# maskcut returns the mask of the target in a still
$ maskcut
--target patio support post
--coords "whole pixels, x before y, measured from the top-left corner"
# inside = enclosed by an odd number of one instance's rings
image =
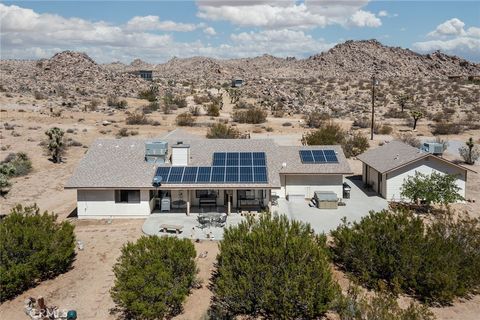
[[[190,214],[190,190],[187,190],[187,194],[186,209],[186,213],[188,217]]]
[[[271,190],[268,190],[267,194],[268,200],[268,211],[271,212],[272,210],[272,203],[271,198],[272,198],[271,194]]]
[[[227,206],[227,215],[230,215],[231,213],[231,196],[227,194],[228,201]]]

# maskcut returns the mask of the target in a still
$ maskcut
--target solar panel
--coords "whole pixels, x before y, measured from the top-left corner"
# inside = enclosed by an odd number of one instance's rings
[[[202,182],[210,182],[211,180],[211,175],[212,167],[199,167],[198,170],[197,179],[197,183]]]
[[[225,182],[225,167],[212,167],[211,183],[212,182]]]
[[[185,167],[172,167],[170,171],[170,174],[168,178],[168,183],[180,183],[182,180],[183,174]]]
[[[252,153],[248,152],[244,152],[240,153],[240,165],[243,166],[251,166],[252,164]]]
[[[226,165],[229,166],[238,166],[239,164],[239,153],[237,152],[228,152],[227,154],[227,158]]]
[[[226,167],[225,183],[226,182],[238,182],[239,180],[239,167]]]
[[[240,167],[240,172],[239,179],[240,177],[240,182],[253,182],[253,168],[250,166],[246,167]]]
[[[155,175],[161,177],[161,182],[167,182],[171,167],[158,167]]]
[[[315,164],[316,163],[326,162],[326,157],[325,159],[324,151],[322,150],[312,150],[312,153]]]
[[[314,159],[311,150],[300,150],[300,156],[303,163],[314,163]]]
[[[328,162],[338,162],[338,159],[334,150],[324,150],[325,155],[327,163]]]
[[[267,173],[266,167],[253,167],[254,175],[254,182],[260,183],[264,183],[268,182]]]
[[[182,181],[182,183],[195,183],[196,181],[198,169],[198,167],[186,167],[184,173]]]
[[[226,153],[214,153],[213,158],[213,166],[225,166],[226,158]]]

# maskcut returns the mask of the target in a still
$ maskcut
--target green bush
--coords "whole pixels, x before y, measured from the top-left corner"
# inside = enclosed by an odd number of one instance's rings
[[[246,110],[238,110],[233,113],[232,117],[233,121],[241,123],[257,124],[265,122],[267,117],[267,112],[257,107],[251,107]]]
[[[443,135],[454,134],[458,134],[462,131],[462,127],[460,124],[452,122],[439,122],[434,125],[434,128],[432,132],[435,135]]]
[[[219,104],[213,103],[209,105],[207,111],[207,115],[213,117],[218,117],[220,114],[220,109],[218,105]]]
[[[302,137],[302,143],[305,145],[329,145],[344,144],[346,135],[344,130],[337,124],[331,121],[327,123],[317,130],[308,133]]]
[[[107,104],[110,108],[111,107],[118,109],[123,109],[127,108],[128,104],[128,102],[124,99],[120,99],[116,96],[109,96],[107,99]]]
[[[173,237],[142,236],[136,243],[129,242],[123,246],[122,253],[113,269],[116,278],[111,293],[112,298],[128,318],[143,319],[165,319],[180,313],[182,309],[182,304],[195,282],[195,278],[197,270],[195,263],[196,252],[192,242],[187,239],[180,239]]]
[[[125,121],[127,125],[146,125],[152,123],[144,113],[136,112],[129,115],[128,115]]]
[[[456,296],[465,296],[477,290],[480,284],[480,222],[476,219],[463,218],[455,221],[448,215],[440,218],[429,225],[425,225],[420,218],[407,211],[390,212],[382,211],[376,213],[372,212],[360,221],[352,224],[345,222],[332,232],[334,261],[351,274],[361,283],[370,288],[378,288],[383,281],[394,293],[403,292],[416,295],[425,302],[444,304],[450,303]]]
[[[159,88],[153,87],[143,91],[140,91],[138,97],[140,98],[138,99],[143,99],[153,102],[157,101],[158,89]]]
[[[236,139],[240,137],[240,135],[239,131],[235,128],[222,123],[216,123],[211,126],[208,131],[206,137],[210,139]]]
[[[176,124],[179,126],[193,126],[195,122],[195,119],[192,114],[191,114],[187,112],[179,114],[176,118]]]
[[[319,317],[329,309],[338,293],[338,287],[333,279],[329,264],[328,252],[325,243],[326,239],[324,235],[316,236],[309,225],[296,221],[291,221],[285,216],[274,217],[264,213],[258,220],[248,219],[237,226],[225,229],[224,238],[220,243],[220,252],[217,258],[217,269],[212,279],[212,288],[214,295],[211,313],[214,318],[231,318],[237,315],[243,315],[271,319],[311,319]]]
[[[24,207],[17,205],[0,223],[0,301],[5,301],[33,286],[39,281],[52,278],[70,269],[75,256],[75,242],[74,227],[67,221],[60,223],[56,222],[57,216],[46,212],[40,214],[39,208],[35,205]]]
[[[343,149],[346,157],[349,158],[353,156],[357,156],[362,153],[366,151],[369,147],[369,143],[367,137],[366,137],[360,133],[356,132],[358,133],[354,133],[345,140],[343,145]]]
[[[326,121],[330,120],[330,115],[327,113],[322,112],[318,111],[313,111],[306,115],[304,118],[306,125],[311,128],[318,128],[322,126]]]
[[[17,153],[10,153],[0,164],[0,173],[4,175],[8,178],[14,176],[22,176],[26,175],[30,172],[32,168],[32,164],[30,159],[26,153],[21,152]]]

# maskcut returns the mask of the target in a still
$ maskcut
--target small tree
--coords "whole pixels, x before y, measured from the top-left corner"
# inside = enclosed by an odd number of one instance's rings
[[[337,124],[331,121],[330,121],[317,130],[312,132],[308,133],[302,137],[302,145],[329,145],[344,144],[345,140],[345,131]]]
[[[176,124],[179,126],[193,126],[195,122],[195,117],[193,117],[191,113],[186,112],[179,114],[176,118]]]
[[[54,163],[58,163],[62,161],[62,155],[64,154],[66,147],[64,136],[64,131],[58,127],[54,127],[49,129],[44,133],[47,135],[48,139],[46,147],[50,154]]]
[[[187,239],[180,239],[173,237],[142,236],[136,243],[129,242],[123,246],[121,255],[113,269],[116,278],[111,293],[112,299],[122,310],[127,318],[144,319],[161,319],[168,318],[180,313],[182,309],[182,304],[195,282],[195,276],[197,271],[195,263],[196,252],[192,242]]]
[[[236,139],[240,137],[240,132],[235,128],[222,123],[216,123],[211,126],[208,131],[206,137],[210,139]]]
[[[401,108],[401,111],[403,114],[405,107],[410,99],[410,96],[409,96],[405,94],[401,94],[403,95],[399,95],[396,99],[398,104],[399,104]]]
[[[250,219],[225,230],[224,237],[220,244],[220,252],[217,257],[218,265],[212,281],[212,288],[214,295],[212,312],[215,319],[230,319],[238,315],[243,315],[271,319],[315,319],[327,312],[338,293],[338,287],[333,279],[328,260],[325,235],[316,236],[309,225],[296,221],[290,221],[285,215],[273,217],[265,213],[258,220]]]
[[[459,152],[463,159],[464,159],[465,163],[472,165],[479,159],[480,155],[480,149],[477,144],[476,146],[472,137],[471,137],[466,141],[465,146],[459,147]]]
[[[344,143],[343,148],[345,155],[345,156],[349,158],[353,156],[357,156],[362,153],[366,151],[369,147],[369,145],[368,138],[361,134],[362,133],[355,132],[357,133],[354,133],[346,139]]]
[[[41,214],[39,208],[35,205],[24,207],[18,204],[0,223],[0,301],[5,301],[33,286],[39,281],[52,278],[68,270],[73,262],[75,255],[75,238],[73,225],[66,221],[57,223],[57,216],[46,212]]]
[[[463,200],[463,197],[457,192],[461,189],[456,185],[456,176],[434,172],[430,176],[416,171],[414,176],[409,176],[403,183],[401,190],[401,196],[410,199],[418,204],[421,200],[428,206],[433,203],[439,203],[444,205],[455,202],[459,200]]]
[[[306,125],[311,128],[318,128],[322,126],[326,121],[330,120],[330,115],[327,113],[322,112],[318,111],[314,111],[309,113],[304,117],[304,118]]]
[[[417,125],[418,120],[421,119],[424,115],[422,111],[416,110],[412,110],[410,113],[413,119],[413,130],[415,130]]]

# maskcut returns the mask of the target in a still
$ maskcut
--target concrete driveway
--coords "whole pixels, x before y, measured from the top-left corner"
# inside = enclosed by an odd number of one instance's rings
[[[387,200],[382,198],[374,192],[364,190],[362,181],[358,179],[352,179],[346,178],[345,180],[351,187],[351,195],[350,199],[343,199],[347,206],[339,206],[338,209],[321,209],[309,207],[307,201],[303,202],[290,202],[285,199],[278,199],[278,205],[272,208],[274,212],[281,214],[285,214],[291,219],[299,220],[310,224],[316,233],[328,233],[339,225],[343,217],[347,217],[347,221],[358,221],[372,210],[379,211],[388,207]]]

